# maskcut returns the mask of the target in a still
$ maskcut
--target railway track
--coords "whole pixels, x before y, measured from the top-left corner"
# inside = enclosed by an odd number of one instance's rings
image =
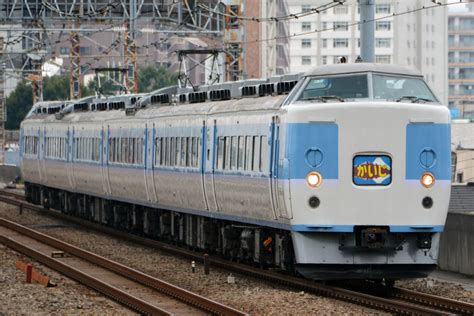
[[[218,258],[210,257],[210,263],[214,266],[262,279],[275,283],[286,285],[304,291],[376,309],[399,314],[422,315],[448,315],[453,314],[474,315],[474,304],[454,300],[395,287],[392,292],[392,297],[388,298],[352,290],[345,288],[326,285],[299,278],[264,270]],[[27,209],[40,212],[59,219],[75,223],[120,238],[158,249],[197,261],[203,261],[203,256],[194,252],[190,251],[161,242],[126,233],[78,218],[66,215],[53,210],[45,210],[40,207],[24,202],[24,197],[15,193],[0,191],[0,201],[18,206],[23,209]]]
[[[217,315],[247,315],[247,314],[168,283],[118,263],[66,243],[0,217],[0,242],[13,249],[40,262],[45,265],[69,277],[102,293],[107,296],[140,313],[152,315],[206,315],[210,313]],[[59,258],[52,258],[51,254],[58,251],[64,252],[66,256]]]

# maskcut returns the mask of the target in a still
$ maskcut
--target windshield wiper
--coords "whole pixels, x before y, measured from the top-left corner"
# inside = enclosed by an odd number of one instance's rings
[[[329,100],[331,100],[335,99],[341,102],[344,102],[344,99],[338,96],[334,95],[330,95],[326,96],[319,96],[311,97],[303,99],[302,100],[302,101],[317,100],[325,103]]]
[[[413,96],[403,96],[396,100],[396,102],[401,102],[403,100],[411,100],[412,103],[416,103],[420,101],[427,102],[434,102],[434,100]]]

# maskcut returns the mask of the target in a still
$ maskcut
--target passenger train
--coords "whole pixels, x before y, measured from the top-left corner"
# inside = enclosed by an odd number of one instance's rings
[[[436,267],[440,234],[445,224],[450,193],[450,117],[448,109],[442,105],[418,72],[401,66],[366,63],[325,65],[303,74],[224,83],[195,89],[169,87],[148,94],[105,97],[89,97],[74,101],[43,102],[35,104],[21,126],[21,167],[28,201],[123,230],[178,244],[204,252],[248,263],[295,273],[311,279],[385,279],[387,283],[397,279],[425,276]]]

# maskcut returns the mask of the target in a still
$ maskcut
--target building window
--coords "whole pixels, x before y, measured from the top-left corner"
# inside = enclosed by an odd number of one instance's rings
[[[303,12],[307,12],[311,11],[311,6],[309,5],[302,5],[301,10]]]
[[[311,29],[311,22],[302,22],[302,31],[310,31]]]
[[[335,38],[333,41],[333,48],[347,48],[348,46],[348,39],[346,38]]]
[[[60,47],[60,54],[63,55],[69,54],[69,47]]]
[[[328,29],[328,26],[329,28],[328,22],[322,22],[322,29],[324,30]]]
[[[347,31],[348,29],[348,22],[333,22],[333,30],[338,31]]]
[[[410,48],[411,44],[410,46],[410,40],[407,40],[407,48]]]
[[[334,14],[347,14],[348,12],[348,6],[343,5],[339,5],[335,7],[334,8]]]
[[[311,48],[311,39],[302,39],[302,43],[301,47],[304,48]]]
[[[322,56],[322,64],[325,65],[327,64],[327,56]]]
[[[377,21],[376,24],[376,30],[379,31],[387,31],[391,30],[391,22],[389,21]]]
[[[411,61],[409,57],[407,59],[407,65],[411,65]]]
[[[376,57],[376,63],[387,63],[387,64],[391,63],[391,56],[389,55],[378,55],[374,56]]]
[[[80,54],[83,55],[90,55],[91,53],[91,48],[89,47],[80,47]]]
[[[410,25],[410,24],[407,24],[407,31],[410,32],[410,28],[411,30]]]
[[[389,14],[391,13],[391,9],[390,4],[380,4],[376,5],[376,13],[379,14]]]
[[[376,38],[376,47],[381,48],[390,48],[391,46],[391,39],[389,38]]]
[[[311,56],[302,56],[302,65],[311,65]]]
[[[435,75],[433,74],[432,73],[431,78],[432,83],[436,82],[435,81]]]
[[[325,48],[327,47],[327,41],[329,40],[325,39],[322,39],[322,47]]]

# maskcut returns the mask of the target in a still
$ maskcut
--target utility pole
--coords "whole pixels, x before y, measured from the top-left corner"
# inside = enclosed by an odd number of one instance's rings
[[[70,98],[71,100],[80,98],[81,96],[80,78],[81,74],[80,55],[80,32],[70,31],[70,40],[69,59],[70,63],[69,68],[69,76]],[[80,0],[79,15],[83,16],[83,0]],[[80,28],[80,19],[75,20],[75,28]]]
[[[360,45],[361,57],[364,62],[375,62],[375,51],[374,47],[375,43],[375,38],[374,34],[375,30],[375,23],[374,19],[375,15],[375,0],[359,0],[360,14],[360,20],[361,24],[360,31]]]
[[[129,21],[125,23],[124,46],[124,65],[127,70],[125,74],[125,86],[128,93],[138,93],[138,81],[137,60],[136,29],[137,7],[136,0],[130,0]]]

